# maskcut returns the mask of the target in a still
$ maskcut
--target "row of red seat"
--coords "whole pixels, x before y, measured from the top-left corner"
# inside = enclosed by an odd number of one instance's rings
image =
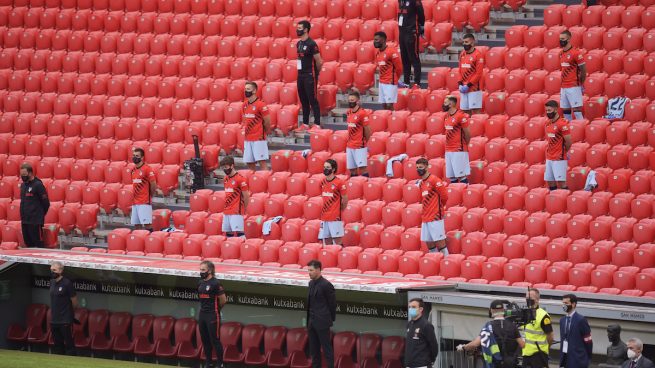
[[[290,16],[308,18],[316,18],[321,17],[354,19],[355,18],[392,20],[397,18],[397,2],[388,0],[376,0],[360,4],[351,4],[343,0],[331,2],[324,0],[294,0],[268,1],[264,0],[252,1],[213,1],[201,0],[197,1],[181,0],[142,0],[133,2],[122,0],[85,0],[79,1],[61,0],[50,0],[45,3],[39,0],[21,0],[17,3],[13,2],[13,6],[22,9],[28,6],[45,8],[45,12],[50,11],[55,11],[65,12],[69,9],[79,11],[139,12],[150,13],[201,14],[219,15],[250,16],[255,15],[285,17]],[[27,10],[20,10],[16,15],[22,17],[27,23]],[[11,1],[2,6],[12,6]],[[41,10],[36,12],[40,16]],[[433,5],[434,0],[428,4]]]
[[[443,255],[426,253],[427,249],[422,243],[416,247],[412,238],[416,235],[414,231],[398,232],[399,226],[384,228],[380,236],[379,225],[366,225],[357,230],[362,241],[360,245],[354,245],[344,248],[332,245],[323,246],[317,243],[283,239],[239,238],[226,238],[222,235],[192,234],[181,232],[170,233],[157,231],[152,233],[142,230],[116,229],[108,236],[108,250],[100,250],[114,254],[137,254],[173,258],[195,259],[220,258],[231,263],[257,262],[261,264],[291,267],[301,267],[314,257],[325,263],[326,267],[338,267],[342,269],[358,269],[362,272],[370,271],[399,272],[406,274],[420,273],[426,277],[439,274],[438,264]],[[505,257],[509,260],[523,258],[533,261],[545,260],[551,262],[569,261],[573,264],[590,263],[594,265],[613,264],[618,267],[635,266],[640,270],[655,267],[655,261],[651,256],[655,250],[653,243],[616,242],[611,240],[573,239],[567,237],[551,238],[540,235],[532,237],[524,234],[514,234],[474,232],[467,233],[453,230],[448,232],[449,247],[455,258],[478,257],[484,261],[496,257]],[[395,266],[376,263],[375,259],[384,254],[387,259],[394,259]],[[399,237],[400,247],[389,238]],[[416,271],[419,266],[422,271]]]
[[[0,73],[0,87],[11,92],[2,94],[9,110],[27,112],[55,110],[78,115],[76,110],[70,105],[74,96],[86,101],[95,96],[101,99],[113,98],[123,114],[130,113],[130,105],[122,106],[119,97],[130,102],[138,102],[142,99],[154,97],[196,101],[202,100],[215,101],[242,102],[244,98],[245,76],[240,79],[219,78],[171,77],[135,75],[81,74],[76,73],[12,71],[7,68]],[[350,84],[356,83],[366,89],[374,85],[375,64],[363,64],[359,66],[354,63],[339,64],[335,62],[326,62],[322,69],[325,75],[321,74],[319,83],[331,84],[343,80]],[[289,76],[279,78],[270,74],[271,80],[264,76],[258,79],[253,79],[259,86],[258,94],[266,103],[297,104],[295,76],[295,72],[293,78]],[[272,62],[266,69],[270,71],[282,72],[291,67],[290,63]],[[335,73],[347,73],[351,73],[349,82],[343,76],[335,77]],[[319,88],[331,91],[330,84]],[[255,64],[266,64],[266,60],[260,59]],[[112,106],[107,107],[108,112],[115,113]],[[279,82],[274,80],[290,80],[294,82]],[[231,60],[220,61],[229,64]],[[353,73],[359,74],[353,78]],[[233,62],[240,65],[240,61]]]
[[[320,259],[327,271],[375,274],[393,276],[423,277],[504,285],[527,282],[532,285],[547,282],[551,284],[550,288],[561,285],[572,285],[576,287],[593,286],[597,289],[616,287],[619,291],[639,289],[638,295],[655,290],[655,276],[653,272],[653,254],[655,247],[651,242],[640,245],[629,242],[595,241],[587,239],[574,240],[567,238],[552,239],[543,236],[531,237],[524,235],[488,234],[475,232],[462,236],[462,232],[454,231],[449,232],[449,248],[462,253],[445,257],[441,254],[425,254],[425,249],[411,250],[407,248],[393,249],[385,236],[370,248],[356,246],[342,247],[297,241],[225,238],[221,235],[207,236],[203,234],[188,235],[184,233],[151,233],[119,229],[112,232],[109,239],[110,253],[146,254],[152,256],[191,259],[213,259],[225,262],[293,268],[301,268],[309,259]],[[365,231],[374,232],[376,225],[369,225],[362,232],[362,238]],[[591,277],[600,277],[599,283],[586,281]],[[392,234],[393,227],[385,229],[385,234]],[[618,281],[612,284],[612,273]]]
[[[282,40],[243,38],[236,42],[234,36],[211,45],[220,46],[220,52],[207,55],[172,55],[124,54],[72,51],[58,51],[8,48],[0,52],[1,59],[0,66],[4,69],[14,69],[14,71],[32,71],[27,75],[23,75],[23,79],[30,75],[39,77],[24,87],[37,86],[38,80],[48,76],[43,92],[55,91],[59,78],[66,77],[75,79],[71,73],[84,74],[88,73],[139,76],[154,76],[186,78],[190,77],[203,78],[223,78],[227,75],[237,79],[249,76],[254,80],[260,79],[270,81],[284,80],[295,81],[296,72],[285,68],[290,60],[295,61],[295,43],[287,39]],[[371,42],[331,40],[321,44],[322,57],[325,62],[368,64],[375,61],[376,51]],[[92,87],[80,88],[78,94],[86,93]],[[64,76],[44,73],[63,72]],[[81,80],[89,79],[89,75],[81,75]],[[274,66],[260,65],[263,63],[274,63]],[[11,75],[4,75],[8,81]],[[294,52],[289,58],[288,52]]]
[[[575,27],[581,25],[586,27],[601,26],[608,28],[620,26],[627,28],[632,28],[643,27],[648,29],[655,28],[655,8],[644,5],[627,5],[629,6],[615,5],[608,6],[600,5],[587,6],[581,5],[574,5],[554,4],[548,6],[544,11],[544,25],[551,26],[563,25],[567,27]]]
[[[74,339],[76,348],[118,354],[130,353],[140,357],[153,356],[158,358],[186,360],[203,360],[205,356],[195,318],[175,318],[168,316],[154,316],[149,314],[133,315],[127,312],[110,312],[106,310],[89,311],[78,307],[75,311],[75,317],[81,323],[74,326]],[[308,338],[306,328],[286,328],[281,326],[267,327],[257,324],[243,326],[237,322],[222,322],[220,331],[221,339],[224,349],[224,362],[232,364],[263,365],[274,367],[306,367],[311,364],[307,356]],[[369,367],[379,367],[378,357],[381,353],[383,367],[400,363],[404,349],[404,339],[393,336],[383,338],[375,334],[356,334],[352,332],[337,332],[333,337],[336,367],[350,367],[356,362]],[[14,324],[9,327],[8,340],[15,343],[54,346],[49,321],[51,317],[50,311],[44,304],[32,304],[27,308],[25,326]]]
[[[85,116],[92,119],[96,118],[102,121],[102,117],[151,119],[162,120],[189,120],[193,122],[200,122],[205,121],[212,123],[241,124],[242,102],[212,101],[206,100],[194,101],[190,99],[178,100],[171,98],[161,99],[154,97],[149,98],[96,95],[98,96],[82,95],[77,96],[70,94],[65,95],[11,92],[0,91],[0,103],[6,112],[11,112],[43,115],[74,116]],[[273,125],[297,127],[297,114],[299,109],[298,105],[287,105],[271,104],[269,113]],[[333,86],[327,86],[319,88],[318,93],[319,101],[324,102],[326,108],[335,107],[337,88]]]
[[[529,27],[524,26],[512,26],[506,31],[507,47],[525,46],[529,48],[537,48],[544,47],[548,49],[559,49],[559,36],[565,29],[572,33],[571,42],[573,46],[588,50],[603,49],[609,51],[621,49],[628,51],[639,50],[643,49],[648,52],[655,51],[655,30],[643,28],[631,28],[617,27],[607,28],[600,26],[587,27],[579,26],[568,28],[564,26],[535,26]]]
[[[0,27],[0,43],[4,48],[37,51],[47,50],[77,52],[92,52],[126,54],[178,55],[195,56],[234,56],[224,46],[236,51],[237,56],[256,56],[261,57],[283,55],[295,58],[295,47],[296,40],[294,19],[286,18],[227,17],[223,22],[223,29],[190,35],[186,34],[154,33],[87,31],[81,30],[44,30],[36,28],[10,28]],[[329,42],[358,42],[371,43],[375,33],[381,30],[385,32],[390,42],[397,41],[397,24],[393,21],[371,21],[334,19],[327,21],[323,18],[313,19],[317,28],[310,31],[320,47]],[[241,22],[239,29],[229,30],[228,22]],[[274,44],[283,46],[283,50],[274,50],[269,45]],[[252,47],[258,41],[259,48]]]

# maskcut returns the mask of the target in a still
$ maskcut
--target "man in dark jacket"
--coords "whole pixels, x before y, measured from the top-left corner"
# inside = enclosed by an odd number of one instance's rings
[[[51,328],[54,344],[53,352],[57,354],[76,355],[75,345],[72,332],[75,319],[74,310],[78,304],[76,293],[73,283],[67,278],[63,276],[64,267],[61,262],[56,261],[51,264],[51,281],[50,286],[51,308]]]
[[[431,367],[434,363],[438,355],[439,350],[438,343],[433,325],[427,319],[423,317],[424,309],[424,301],[418,297],[410,300],[408,307],[408,315],[410,319],[407,325],[405,351],[405,367],[410,368]]]
[[[45,216],[50,206],[46,189],[41,180],[35,177],[31,164],[27,163],[23,163],[20,168],[20,176],[22,180],[20,195],[21,199],[20,206],[22,233],[26,247],[43,247],[43,229]]]
[[[307,305],[307,327],[309,335],[310,352],[312,359],[312,368],[320,368],[322,364],[321,353],[322,348],[327,362],[328,368],[334,368],[334,356],[332,344],[330,336],[330,328],[335,320],[336,316],[336,299],[334,286],[327,280],[321,276],[322,264],[318,260],[313,260],[308,263],[308,270],[310,278]]]
[[[424,25],[425,21],[424,10],[421,0],[399,0],[399,12],[398,16],[399,34],[399,45],[402,63],[403,64],[404,82],[407,86],[411,84],[410,78],[413,67],[414,83],[420,89],[421,77],[421,63],[419,55],[419,37],[424,36]]]
[[[567,294],[563,296],[563,309],[567,315],[560,319],[561,352],[560,359],[560,367],[565,368],[589,368],[591,361],[593,348],[593,344],[590,327],[586,318],[576,311],[578,299],[575,294]]]

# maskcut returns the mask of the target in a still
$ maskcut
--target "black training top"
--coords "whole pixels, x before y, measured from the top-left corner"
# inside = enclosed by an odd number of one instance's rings
[[[317,66],[314,59],[314,55],[318,54],[320,52],[318,46],[314,40],[309,37],[306,41],[300,40],[297,42],[297,46],[298,62],[300,63],[298,69],[298,74],[307,74],[318,75]]]
[[[218,296],[225,294],[224,289],[219,280],[213,277],[208,280],[200,280],[198,288],[199,298],[201,306],[199,312],[214,313],[218,314],[220,310],[220,306],[218,300]]]
[[[51,280],[50,286],[51,308],[51,324],[72,324],[74,320],[74,311],[71,299],[76,295],[73,284],[69,279],[62,277],[62,279],[57,282],[55,280]]]

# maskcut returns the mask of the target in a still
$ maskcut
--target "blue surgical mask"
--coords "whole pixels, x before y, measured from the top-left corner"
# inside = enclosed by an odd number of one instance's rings
[[[413,319],[417,317],[418,313],[418,309],[414,308],[409,308],[408,311],[408,315],[410,319]]]

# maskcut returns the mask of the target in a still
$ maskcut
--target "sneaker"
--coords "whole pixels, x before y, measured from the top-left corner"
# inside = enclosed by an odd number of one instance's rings
[[[301,125],[296,128],[292,130],[296,132],[301,132],[309,130],[309,128],[308,126],[304,124],[299,124]]]

